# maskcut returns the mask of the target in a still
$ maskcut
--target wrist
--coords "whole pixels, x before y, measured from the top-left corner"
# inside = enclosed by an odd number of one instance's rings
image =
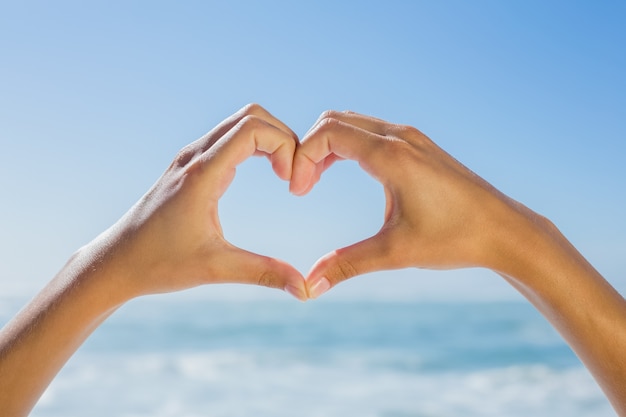
[[[141,295],[132,287],[132,266],[126,261],[123,251],[112,237],[108,230],[86,245],[77,250],[67,262],[59,275],[63,276],[76,287],[81,286],[94,294],[89,294],[94,300],[94,307],[104,311],[117,308],[131,299]]]
[[[490,256],[484,266],[500,274],[540,310],[545,313],[559,311],[559,315],[578,314],[582,311],[595,311],[597,306],[608,304],[621,299],[619,295],[567,239],[551,221],[516,202],[510,201],[507,216],[500,217],[499,226],[493,233],[490,245]]]
[[[481,265],[503,275],[525,281],[539,274],[537,269],[551,250],[560,245],[557,238],[560,234],[551,221],[510,198],[499,199],[491,212],[490,219],[491,223],[487,228],[486,244],[482,245],[484,249]]]

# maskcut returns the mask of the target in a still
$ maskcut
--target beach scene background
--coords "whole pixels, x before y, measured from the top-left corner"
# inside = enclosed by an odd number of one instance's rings
[[[527,303],[507,302],[477,303],[438,303],[322,301],[303,305],[296,301],[250,301],[245,303],[158,297],[129,304],[107,321],[75,355],[46,392],[31,415],[35,417],[62,417],[70,415],[114,416],[316,416],[339,417],[349,415],[397,417],[472,416],[535,416],[608,417],[616,415],[590,375],[550,326]]]
[[[73,252],[118,220],[154,183],[179,150],[247,103],[260,103],[302,137],[323,110],[351,110],[419,128],[442,147],[500,190],[551,219],[618,291],[626,293],[625,143],[626,87],[626,5],[618,0],[599,3],[562,1],[485,2],[307,2],[83,2],[62,0],[57,2],[0,2],[0,325],[4,324],[60,269]],[[496,274],[486,270],[432,271],[410,269],[369,274],[340,284],[320,299],[302,304],[273,289],[221,285],[130,301],[105,322],[67,364],[33,411],[34,416],[98,415],[141,416],[255,415],[363,416],[611,416],[615,414],[591,377],[560,337],[528,303]],[[337,162],[306,197],[291,196],[263,158],[252,158],[238,167],[236,178],[220,202],[220,217],[226,238],[240,247],[288,261],[305,274],[319,256],[374,234],[382,224],[385,200],[382,187],[351,161]]]

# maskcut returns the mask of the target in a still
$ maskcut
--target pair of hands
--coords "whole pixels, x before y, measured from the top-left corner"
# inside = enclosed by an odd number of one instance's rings
[[[225,120],[204,136],[181,150],[171,165],[151,189],[106,235],[106,247],[114,249],[114,261],[129,273],[122,287],[130,297],[153,293],[174,291],[209,283],[248,283],[283,289],[299,299],[315,298],[341,281],[366,272],[411,267],[420,267],[440,269],[473,266],[489,266],[490,243],[495,240],[490,227],[498,206],[510,205],[507,199],[445,152],[415,128],[395,124],[350,112],[324,112],[300,143],[295,133],[260,106],[252,104],[245,107]],[[306,278],[288,263],[235,247],[224,238],[218,216],[218,202],[234,178],[236,166],[252,155],[266,155],[280,179],[290,181],[290,192],[304,196],[319,181],[322,173],[338,160],[347,159],[358,161],[361,167],[384,186],[386,201],[384,224],[377,234],[361,242],[329,253],[316,262]]]
[[[159,180],[122,219],[71,258],[64,268],[0,333],[0,407],[6,415],[26,415],[63,364],[97,326],[120,305],[134,297],[152,293],[176,291],[208,283],[249,283],[284,289],[299,299],[315,298],[339,282],[359,274],[381,270],[411,267],[440,269],[479,266],[493,269],[529,299],[564,337],[604,389],[619,415],[626,416],[626,360],[626,302],[548,220],[506,197],[454,159],[416,129],[349,112],[325,112],[300,142],[290,129],[259,106],[249,105],[218,125],[203,137],[183,149]],[[308,193],[324,172],[338,159],[352,159],[384,186],[386,203],[383,226],[375,236],[330,253],[318,260],[306,277],[286,263],[237,248],[224,239],[218,216],[218,202],[234,178],[236,166],[252,155],[266,155],[278,177],[290,181],[290,191],[298,196]]]

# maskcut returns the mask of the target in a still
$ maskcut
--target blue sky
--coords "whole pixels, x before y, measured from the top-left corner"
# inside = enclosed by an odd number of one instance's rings
[[[622,293],[626,293],[626,162],[626,25],[626,3],[619,1],[487,1],[343,2],[121,2],[23,2],[0,2],[0,252],[0,293],[29,295],[51,278],[73,252],[118,219],[155,181],[181,147],[248,102],[258,102],[302,135],[325,109],[349,109],[420,128],[454,156],[509,195],[552,219],[580,250]],[[287,193],[287,184],[274,177],[266,161],[255,159],[245,162],[219,208],[226,236],[235,244],[289,261],[304,272],[323,253],[374,233],[381,226],[384,203],[381,187],[348,161],[336,165],[310,195],[299,199]],[[409,270],[371,275],[340,285],[330,297],[443,299],[507,299],[519,296],[489,271],[432,272]],[[198,290],[197,295],[272,297],[271,290],[215,287]]]

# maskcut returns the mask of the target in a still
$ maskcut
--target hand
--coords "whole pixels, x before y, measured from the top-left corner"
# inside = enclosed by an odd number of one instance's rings
[[[303,140],[295,155],[290,190],[297,195],[306,194],[320,178],[321,174],[335,161],[344,158],[358,161],[362,168],[384,185],[386,204],[383,227],[375,236],[348,247],[331,252],[317,262],[308,275],[307,282],[310,297],[314,298],[339,282],[357,275],[375,271],[411,267],[442,269],[476,266],[490,266],[493,261],[490,256],[495,249],[493,231],[498,229],[498,222],[505,218],[498,213],[521,212],[525,209],[502,194],[450,156],[417,129],[349,112],[328,112],[323,114]]]
[[[626,417],[626,363],[623,352],[626,347],[626,301],[589,263],[549,220],[505,196],[458,162],[416,129],[352,113],[326,112],[306,136],[295,154],[290,189],[295,194],[306,194],[320,178],[321,174],[336,160],[346,158],[355,160],[384,186],[386,198],[384,224],[377,234],[363,241],[328,254],[315,264],[306,279],[309,298],[315,298],[340,281],[371,271],[409,267],[434,268],[438,269],[477,266],[487,267],[497,272],[529,300],[554,325],[596,379],[619,414]]]
[[[168,169],[152,188],[120,221],[101,238],[107,248],[114,248],[112,261],[130,273],[130,278],[123,282],[124,290],[133,296],[153,293],[174,291],[209,283],[245,283],[285,289],[299,299],[306,299],[306,292],[302,275],[287,263],[239,249],[224,239],[218,216],[218,201],[234,178],[236,166],[252,155],[264,155],[268,157],[276,174],[285,181],[291,178],[292,160],[298,141],[296,134],[258,105],[249,105],[234,114],[201,138],[182,149]]]
[[[171,165],[146,195],[117,223],[75,254],[61,270],[27,306],[0,331],[0,409],[3,415],[26,416],[56,373],[94,329],[121,305],[133,297],[152,293],[173,291],[210,283],[249,283],[284,289],[300,299],[307,299],[302,275],[286,263],[236,248],[224,239],[218,216],[218,201],[233,179],[237,165],[252,155],[264,155],[269,158],[277,175],[284,180],[290,180],[297,138],[286,126],[257,105],[249,105],[224,121],[203,137],[181,150]]]

